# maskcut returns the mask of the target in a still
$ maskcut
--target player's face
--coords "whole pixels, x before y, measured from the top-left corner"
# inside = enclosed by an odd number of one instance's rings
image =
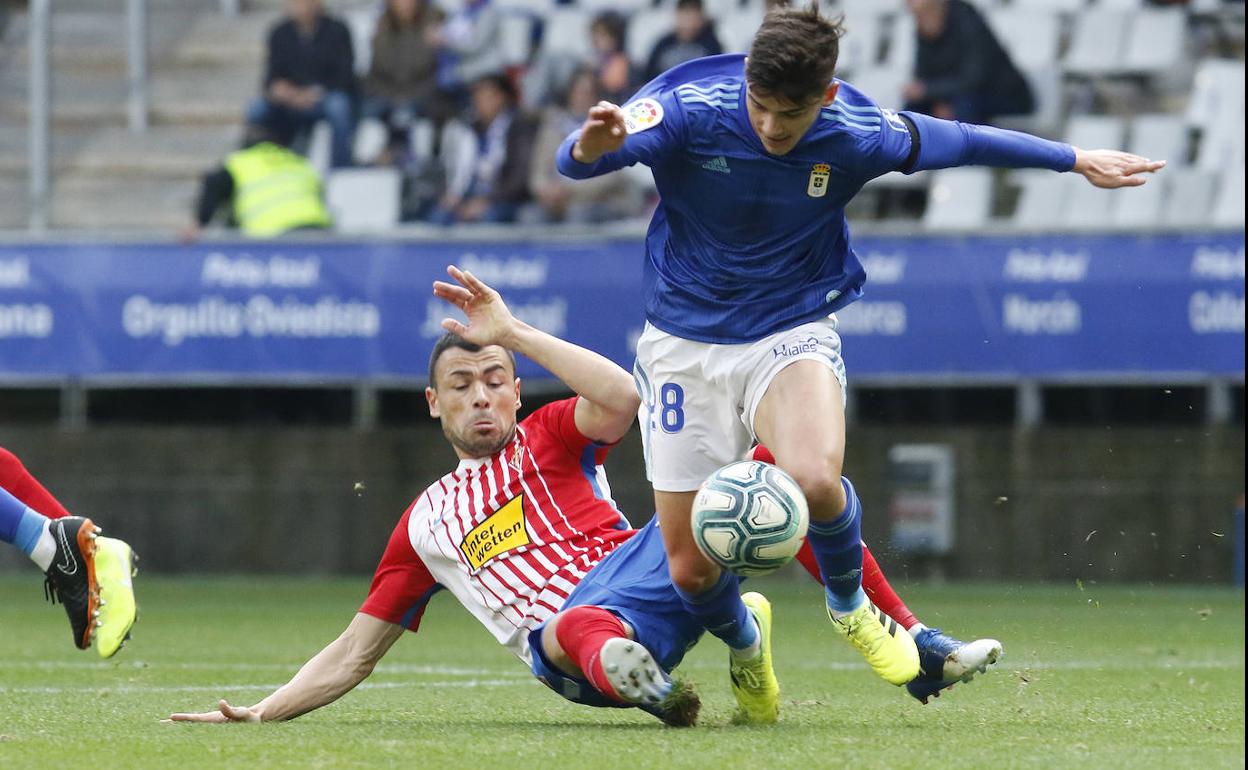
[[[822,106],[829,104],[835,96],[835,86],[822,95],[802,104],[796,104],[782,96],[758,90],[747,85],[747,107],[751,124],[768,154],[781,157],[791,151],[810,128],[818,117]]]
[[[431,416],[440,419],[444,434],[461,458],[481,458],[493,455],[510,441],[515,431],[517,410],[520,406],[520,382],[514,375],[511,360],[500,346],[488,346],[475,353],[459,348],[451,348],[442,353],[436,364],[436,388],[426,388],[426,394]]]

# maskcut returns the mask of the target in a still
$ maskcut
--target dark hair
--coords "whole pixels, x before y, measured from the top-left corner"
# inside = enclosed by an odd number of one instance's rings
[[[509,103],[514,104],[518,101],[519,95],[515,85],[504,73],[494,72],[480,76],[472,82],[471,87],[475,88],[479,86],[486,85],[492,87],[502,93]]]
[[[676,10],[691,10],[704,11],[704,6],[702,0],[677,0],[676,7],[675,5]]]
[[[796,105],[809,103],[814,97],[821,96],[832,82],[839,51],[839,39],[843,33],[842,19],[831,19],[820,14],[814,2],[807,8],[778,7],[769,11],[755,36],[748,55],[746,77],[748,84],[762,92],[779,96]]]
[[[455,334],[446,331],[436,342],[430,356],[428,368],[428,375],[429,387],[437,389],[435,372],[436,364],[443,353],[452,348],[459,348],[471,353],[479,352],[484,348]],[[515,356],[510,350],[503,348],[512,366],[512,375],[515,376],[516,366]]]
[[[294,138],[294,130],[288,125],[272,121],[264,122],[249,123],[244,127],[243,136],[240,142],[240,148],[245,149],[261,143],[267,142],[287,147],[291,144]]]
[[[616,50],[624,51],[627,22],[624,17],[617,12],[608,10],[601,13],[594,18],[590,26],[591,31],[601,29],[607,33],[616,44]]]

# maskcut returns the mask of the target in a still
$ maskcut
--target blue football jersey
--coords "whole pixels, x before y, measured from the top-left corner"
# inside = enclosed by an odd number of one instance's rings
[[[712,343],[745,343],[831,313],[861,296],[866,273],[851,247],[844,207],[868,180],[903,167],[911,153],[911,133],[904,122],[846,83],[793,150],[781,157],[768,155],[748,121],[743,55],[725,55],[694,60],[673,68],[642,88],[624,108],[630,131],[622,148],[586,165],[561,157],[560,167],[576,176],[597,175],[640,162],[650,167],[662,199],[647,233],[644,284],[646,318],[656,327],[683,338]]]

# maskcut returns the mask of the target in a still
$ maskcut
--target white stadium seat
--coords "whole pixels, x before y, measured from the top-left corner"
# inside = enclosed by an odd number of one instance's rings
[[[981,227],[987,223],[991,212],[992,198],[992,172],[985,168],[956,168],[940,170],[934,174],[928,192],[927,205],[923,218],[923,225],[930,230],[963,229],[967,230]]]
[[[576,6],[558,6],[546,16],[541,45],[548,54],[561,53],[587,60],[591,56],[590,28],[593,15]]]
[[[523,65],[528,62],[532,46],[532,40],[534,19],[525,12],[513,12],[509,11],[500,13],[500,45],[503,50],[504,62],[509,66]]]
[[[1108,190],[1094,187],[1079,175],[1067,174],[1062,176],[1063,196],[1063,213],[1059,227],[1074,229],[1109,229],[1113,225],[1111,212],[1117,190]]]
[[[1130,140],[1126,146],[1127,151],[1152,159],[1167,160],[1171,168],[1186,165],[1188,137],[1188,129],[1180,115],[1162,113],[1138,115],[1132,119],[1130,130]]]
[[[988,23],[1015,65],[1025,71],[1040,67],[1050,66],[1058,60],[1061,40],[1061,19],[1055,11],[1035,8],[1006,7],[994,9],[985,14]]]
[[[754,36],[763,19],[764,12],[761,6],[749,6],[734,13],[717,16],[717,32],[726,53],[743,53],[748,51]]]
[[[1080,13],[1074,22],[1071,42],[1064,61],[1065,70],[1072,75],[1095,76],[1113,74],[1121,71],[1130,14],[1120,10],[1091,9]]]
[[[1013,0],[1010,7],[1030,9],[1040,9],[1066,13],[1075,12],[1081,10],[1087,6],[1087,0]]]
[[[334,169],[328,176],[325,187],[326,204],[333,218],[335,229],[350,232],[382,230],[396,226],[399,219],[401,176],[397,169],[389,168]]]
[[[1056,172],[1035,170],[1015,173],[1015,177],[1021,188],[1020,195],[1011,221],[1014,226],[1021,229],[1053,230],[1061,223],[1064,210],[1065,193],[1069,189],[1064,183],[1068,180]]]
[[[1114,116],[1086,115],[1076,115],[1069,120],[1064,138],[1066,142],[1082,149],[1119,149],[1124,146],[1126,127],[1125,119]]]
[[[908,80],[914,66],[915,52],[917,44],[914,19],[910,14],[906,13],[901,15],[894,17],[881,67],[885,69],[906,74]]]
[[[1123,69],[1135,73],[1163,74],[1171,72],[1182,64],[1185,58],[1186,33],[1186,15],[1180,8],[1152,9],[1138,9],[1131,14],[1130,29],[1125,47],[1122,64]]]
[[[846,33],[839,43],[837,73],[852,78],[854,74],[876,65],[880,57],[883,26],[883,16],[872,13],[864,13],[845,20]]]
[[[363,118],[357,125],[353,145],[353,157],[357,163],[369,163],[376,159],[384,150],[389,139],[389,130],[385,123],[375,118]]]
[[[1115,227],[1132,228],[1151,228],[1161,224],[1167,191],[1164,178],[1151,178],[1144,186],[1124,188],[1115,191],[1111,206],[1110,221]]]
[[[661,37],[672,31],[674,24],[674,14],[671,8],[654,8],[639,11],[631,16],[628,23],[625,43],[629,59],[639,66],[644,67],[655,45]]]
[[[1164,178],[1168,191],[1166,203],[1163,209],[1162,223],[1168,226],[1181,227],[1201,227],[1210,224],[1218,180],[1216,173],[1198,169],[1184,168],[1166,169]]]
[[[1217,200],[1212,213],[1211,224],[1220,227],[1236,227],[1243,228],[1245,223],[1245,168],[1242,159],[1238,164],[1227,168],[1222,177],[1217,194]]]

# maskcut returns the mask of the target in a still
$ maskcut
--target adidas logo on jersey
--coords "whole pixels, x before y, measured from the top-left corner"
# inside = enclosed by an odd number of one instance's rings
[[[718,156],[703,163],[701,167],[704,169],[726,174],[730,174],[731,170],[724,156]]]

